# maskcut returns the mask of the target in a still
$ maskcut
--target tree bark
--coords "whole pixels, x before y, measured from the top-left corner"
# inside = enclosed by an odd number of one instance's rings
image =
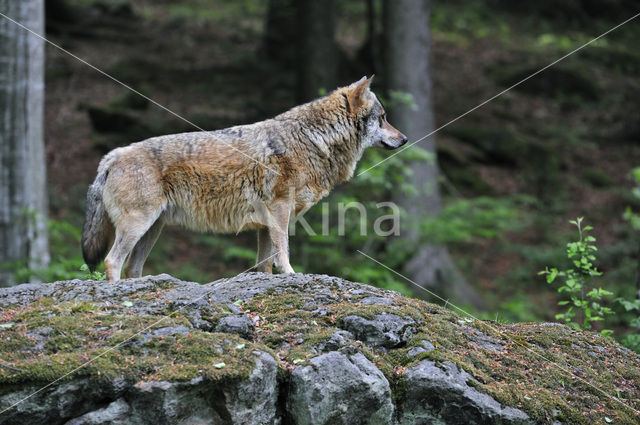
[[[331,91],[337,86],[337,63],[338,59],[337,48],[334,38],[335,21],[333,0],[318,1],[314,0],[296,0],[298,23],[298,53],[297,90],[299,102],[305,102],[318,97],[320,89]]]
[[[297,39],[297,8],[296,4],[297,0],[269,0],[268,3],[262,47],[266,57],[272,62],[286,69],[295,69],[296,65],[296,55],[297,48],[295,40]]]
[[[379,22],[378,15],[376,12],[376,0],[365,0],[366,8],[366,40],[358,55],[358,60],[363,65],[367,67],[366,73],[367,75],[376,74],[383,74],[383,67],[380,49],[381,39],[381,35],[377,25]]]
[[[430,0],[383,0],[383,54],[386,89],[412,94],[415,105],[395,104],[389,111],[393,125],[406,134],[410,142],[421,138],[433,131],[434,123],[430,66],[431,56],[431,42],[429,20]],[[422,238],[416,225],[404,226],[402,236],[419,245],[416,253],[406,265],[404,272],[414,281],[444,297],[450,297],[459,303],[481,305],[481,301],[457,268],[445,246],[420,243]],[[411,163],[412,173],[409,181],[418,191],[418,197],[400,194],[396,200],[408,213],[409,217],[418,219],[437,216],[441,212],[442,204],[438,184],[439,173],[436,158],[435,137],[429,136],[416,145],[431,153],[434,159],[430,161]]]
[[[11,262],[32,269],[41,268],[49,263],[48,241],[46,227],[47,206],[45,161],[43,131],[44,79],[44,42],[5,18],[0,17],[0,112],[0,264]],[[0,11],[38,34],[44,34],[44,5],[42,0],[0,0]],[[0,286],[7,286],[15,283],[12,273],[0,268]]]

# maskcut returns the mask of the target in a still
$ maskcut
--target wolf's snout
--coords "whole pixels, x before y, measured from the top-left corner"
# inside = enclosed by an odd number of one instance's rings
[[[387,131],[385,135],[380,142],[381,146],[389,150],[397,149],[405,144],[409,139],[402,133],[390,125],[391,124],[386,123],[386,125],[390,131]]]
[[[396,149],[404,145],[408,140],[407,136],[394,127],[385,120],[384,121],[382,126],[383,134],[383,139],[381,143],[384,148],[388,149]]]

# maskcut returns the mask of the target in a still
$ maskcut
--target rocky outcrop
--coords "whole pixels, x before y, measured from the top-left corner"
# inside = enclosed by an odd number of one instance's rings
[[[407,387],[411,389],[402,405],[404,423],[409,424],[436,423],[440,422],[449,423],[477,423],[479,417],[483,418],[482,423],[530,424],[533,420],[521,410],[515,408],[502,406],[494,399],[469,385],[469,381],[473,382],[473,377],[461,370],[452,362],[446,361],[439,365],[432,361],[424,360],[415,366],[408,369],[405,375]],[[429,400],[428,404],[423,402]]]
[[[287,407],[295,423],[302,425],[338,423],[343,424],[369,423],[374,424],[391,424],[394,408],[391,398],[391,392],[389,383],[382,372],[360,352],[348,354],[342,352],[332,351],[310,359],[308,365],[296,368],[291,375],[290,392]]]
[[[27,284],[0,290],[0,424],[336,424],[431,424],[638,423],[640,419],[640,358],[604,336],[553,324],[500,324],[461,316],[442,307],[373,287],[323,275],[272,275],[249,273],[203,285],[163,275],[110,283],[78,280],[41,284]]]

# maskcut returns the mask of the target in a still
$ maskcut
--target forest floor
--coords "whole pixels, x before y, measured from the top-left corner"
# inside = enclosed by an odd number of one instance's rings
[[[484,297],[490,311],[500,311],[500,319],[513,320],[553,319],[556,294],[536,272],[563,261],[566,242],[575,235],[568,221],[582,215],[595,228],[604,278],[602,285],[624,296],[633,297],[638,242],[622,215],[628,206],[640,207],[631,194],[630,170],[640,164],[640,58],[636,46],[638,23],[632,23],[496,99],[437,133],[439,161],[444,177],[442,188],[447,200],[485,196],[504,198],[527,194],[529,200],[519,214],[518,226],[496,238],[451,244],[451,249],[465,275]],[[294,72],[277,68],[260,58],[265,2],[215,2],[205,8],[200,0],[179,3],[145,1],[117,4],[76,0],[67,2],[75,7],[57,12],[48,22],[49,39],[203,128],[214,129],[263,119],[294,106]],[[86,189],[93,179],[100,157],[109,149],[158,134],[194,130],[189,124],[145,101],[84,64],[48,44],[46,86],[46,141],[51,217],[81,225]],[[437,125],[442,125],[618,23],[615,19],[598,21],[592,25],[576,25],[490,10],[479,1],[472,7],[436,5],[433,14],[433,82]],[[212,237],[169,228],[153,252],[146,271],[150,273],[167,272],[180,278],[204,282],[242,271],[252,264],[254,236]],[[338,40],[347,58],[354,57],[364,38],[364,12],[358,8],[344,9],[338,19]],[[323,274],[327,270],[304,270]]]

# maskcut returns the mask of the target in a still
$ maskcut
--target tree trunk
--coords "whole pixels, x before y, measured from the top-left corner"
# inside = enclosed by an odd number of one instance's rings
[[[44,42],[5,18],[0,17],[0,113],[2,117],[0,121],[0,200],[0,264],[11,262],[30,269],[40,268],[48,264],[49,258],[46,225],[47,204],[45,163],[43,131],[44,73]],[[44,5],[42,0],[0,0],[0,11],[39,34],[44,34]],[[0,287],[16,283],[11,272],[0,270]]]
[[[333,0],[318,1],[314,0],[296,0],[298,21],[298,91],[298,102],[305,102],[318,97],[321,89],[332,91],[337,85],[337,64],[338,58],[336,44],[334,38],[335,21]]]
[[[297,27],[297,11],[296,0],[269,0],[268,4],[262,45],[266,58],[270,61],[286,69],[294,69],[296,65],[296,41],[298,28]]]
[[[394,104],[389,112],[392,124],[406,134],[410,141],[418,140],[432,131],[434,127],[430,65],[431,53],[431,44],[429,20],[430,8],[430,0],[383,0],[383,19],[385,86],[389,91],[398,91],[412,94],[415,105],[403,104]],[[421,244],[412,259],[406,264],[404,272],[414,281],[444,297],[451,297],[452,301],[465,304],[482,305],[481,301],[475,292],[468,284],[454,263],[445,246]],[[411,164],[413,173],[409,181],[419,192],[417,197],[400,194],[396,200],[408,213],[409,217],[422,218],[438,216],[442,207],[438,184],[438,168],[436,159],[435,139],[432,135],[416,145],[431,153],[434,159],[426,162],[415,162]],[[418,244],[421,236],[415,226],[404,226],[402,237],[406,237],[414,244]]]
[[[363,55],[362,60],[371,67],[369,74],[374,73],[382,73],[383,67],[380,56],[380,34],[376,26],[377,18],[376,20],[375,0],[366,0],[367,21],[366,38]]]

